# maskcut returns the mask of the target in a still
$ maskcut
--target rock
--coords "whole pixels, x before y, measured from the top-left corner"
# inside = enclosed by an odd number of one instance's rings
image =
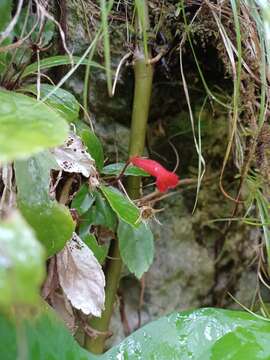
[[[126,126],[122,125],[117,122],[110,121],[106,118],[100,118],[94,121],[95,130],[97,135],[101,140],[102,144],[105,145],[105,155],[109,160],[111,162],[126,161],[128,157],[129,137],[129,130]]]
[[[254,291],[251,291],[251,289],[256,289],[257,283],[257,276],[255,272],[253,271],[245,271],[247,272],[243,272],[241,276],[237,285],[237,290],[234,296],[239,303],[233,303],[230,307],[237,309],[242,309],[240,305],[241,304],[249,308],[251,308],[254,304]]]
[[[175,310],[181,310],[201,306],[202,300],[206,297],[209,290],[213,284],[214,272],[214,267],[213,260],[209,255],[206,249],[198,244],[192,227],[191,217],[185,210],[181,204],[183,200],[179,195],[177,200],[170,207],[166,207],[164,213],[160,216],[161,226],[155,225],[154,230],[156,245],[156,253],[154,263],[145,278],[146,284],[145,298],[149,312],[149,316],[151,320],[158,317],[162,314],[170,313]]]

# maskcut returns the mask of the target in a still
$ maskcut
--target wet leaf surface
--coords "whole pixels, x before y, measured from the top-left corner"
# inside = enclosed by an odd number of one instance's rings
[[[210,308],[191,311],[185,311],[168,315],[145,326],[128,337],[118,345],[102,355],[98,356],[91,354],[79,347],[65,327],[51,311],[42,313],[33,321],[28,321],[22,324],[17,334],[15,323],[2,316],[0,320],[0,333],[1,337],[0,348],[0,359],[11,360],[16,359],[18,354],[17,335],[23,335],[24,343],[28,352],[27,360],[56,360],[60,359],[79,360],[192,360],[269,360],[270,356],[269,342],[270,338],[270,323],[245,312]]]
[[[266,360],[270,359],[270,349],[269,345],[270,337],[270,321],[260,320],[254,316],[244,312],[210,308],[206,308],[193,311],[177,313],[164,317],[145,326],[127,338],[119,345],[107,352],[102,358],[102,360],[111,360],[115,359],[136,360],[142,359],[147,360],[157,359],[162,360],[242,360],[240,359],[257,360],[262,359]]]
[[[39,303],[39,289],[44,278],[45,274],[45,252],[40,244],[37,240],[33,231],[17,211],[10,215],[6,220],[0,222],[0,306],[10,310],[11,306],[16,305],[33,305]]]
[[[0,162],[11,161],[17,159],[22,159],[48,148],[57,146],[64,142],[68,134],[68,126],[66,122],[60,115],[45,104],[27,96],[4,90],[0,90]]]
[[[44,305],[44,311],[42,312],[33,319],[29,319],[18,324],[13,318],[7,318],[2,315],[0,317],[0,333],[1,337],[0,346],[0,358],[7,360],[23,359],[32,360],[92,360],[97,358],[94,355],[90,354],[79,346],[63,323],[49,307]]]

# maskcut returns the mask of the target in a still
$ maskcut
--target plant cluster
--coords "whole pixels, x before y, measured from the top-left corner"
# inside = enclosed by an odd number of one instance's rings
[[[197,185],[195,208],[205,169],[200,133],[200,120],[196,126],[190,102],[187,79],[183,67],[183,51],[188,42],[206,93],[204,105],[208,100],[215,101],[228,110],[230,115],[230,131],[219,182],[221,193],[234,204],[232,218],[245,211],[240,220],[263,228],[268,262],[270,257],[268,143],[269,137],[268,110],[269,54],[269,5],[262,0],[231,1],[222,6],[207,2],[188,1],[170,2],[168,8],[182,19],[182,35],[178,32],[175,38],[179,42],[173,49],[179,52],[180,72],[189,110],[198,164],[197,178],[182,180],[157,162],[143,157],[155,64],[165,58],[172,49],[166,45],[153,49],[152,42],[158,32],[158,27],[151,33],[151,21],[157,17],[154,1],[118,2],[101,0],[99,5],[90,2],[99,21],[99,25],[90,45],[81,57],[73,56],[66,43],[66,35],[61,23],[50,13],[47,1],[2,0],[0,6],[0,163],[1,167],[0,236],[0,332],[1,336],[0,351],[2,359],[26,358],[85,359],[187,359],[239,359],[246,355],[253,359],[269,359],[269,348],[270,328],[267,309],[262,301],[262,315],[218,309],[204,309],[172,314],[149,325],[103,355],[93,355],[103,353],[123,265],[140,280],[154,260],[154,240],[150,225],[156,211],[152,205],[165,196],[166,191],[194,181]],[[111,163],[105,160],[103,145],[95,133],[88,110],[89,80],[92,69],[98,68],[106,73],[109,96],[113,96],[121,67],[128,58],[133,67],[135,82],[129,148],[125,163]],[[233,81],[233,93],[231,102],[225,102],[207,84],[197,58],[192,38],[192,27],[205,11],[205,7],[210,11],[223,45],[227,70]],[[127,24],[134,34],[134,42],[114,73],[111,68],[110,39],[110,16],[114,17],[119,6],[129,7]],[[81,64],[85,66],[85,80],[82,104],[62,86]],[[238,190],[236,196],[229,194],[223,186],[223,176],[232,151],[238,173]],[[147,179],[151,175],[155,177],[157,190],[146,195],[142,192],[141,179]],[[58,33],[66,55],[49,56],[48,52]],[[65,65],[70,67],[56,85],[48,70]],[[93,60],[100,40],[103,46],[104,66]],[[257,275],[267,286],[268,271],[263,260]],[[57,319],[56,311],[60,314],[69,330]],[[252,31],[246,33],[243,27],[250,23]],[[243,198],[243,190],[249,189],[247,199]],[[81,345],[73,340],[73,334]],[[172,16],[165,19],[172,22]]]

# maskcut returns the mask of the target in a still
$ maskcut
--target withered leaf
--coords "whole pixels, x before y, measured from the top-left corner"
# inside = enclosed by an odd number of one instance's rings
[[[91,176],[96,177],[95,160],[91,157],[79,136],[72,132],[70,132],[68,137],[64,144],[61,146],[53,149],[52,152],[59,167],[63,170],[67,172],[74,173],[80,173],[84,176],[88,178]]]
[[[61,287],[73,306],[87,315],[91,314],[98,317],[101,313],[104,307],[105,295],[104,286],[105,288],[105,278],[102,268],[92,252],[79,237],[75,232],[72,238],[65,247],[57,256],[57,263],[59,280]]]

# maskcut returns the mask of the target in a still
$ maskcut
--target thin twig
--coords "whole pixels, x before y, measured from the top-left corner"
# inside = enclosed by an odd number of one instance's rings
[[[72,68],[74,67],[74,63],[72,54],[69,50],[66,43],[66,39],[65,34],[61,26],[57,20],[50,14],[48,13],[44,7],[40,4],[38,0],[34,0],[36,4],[38,11],[40,11],[41,14],[53,22],[57,27],[59,31],[62,41],[63,47],[68,55],[70,59],[70,61]]]
[[[112,96],[114,96],[117,83],[117,82],[121,68],[124,63],[132,54],[133,53],[129,52],[128,53],[124,55],[122,59],[120,61],[117,68],[115,75],[115,77],[112,89]]]

